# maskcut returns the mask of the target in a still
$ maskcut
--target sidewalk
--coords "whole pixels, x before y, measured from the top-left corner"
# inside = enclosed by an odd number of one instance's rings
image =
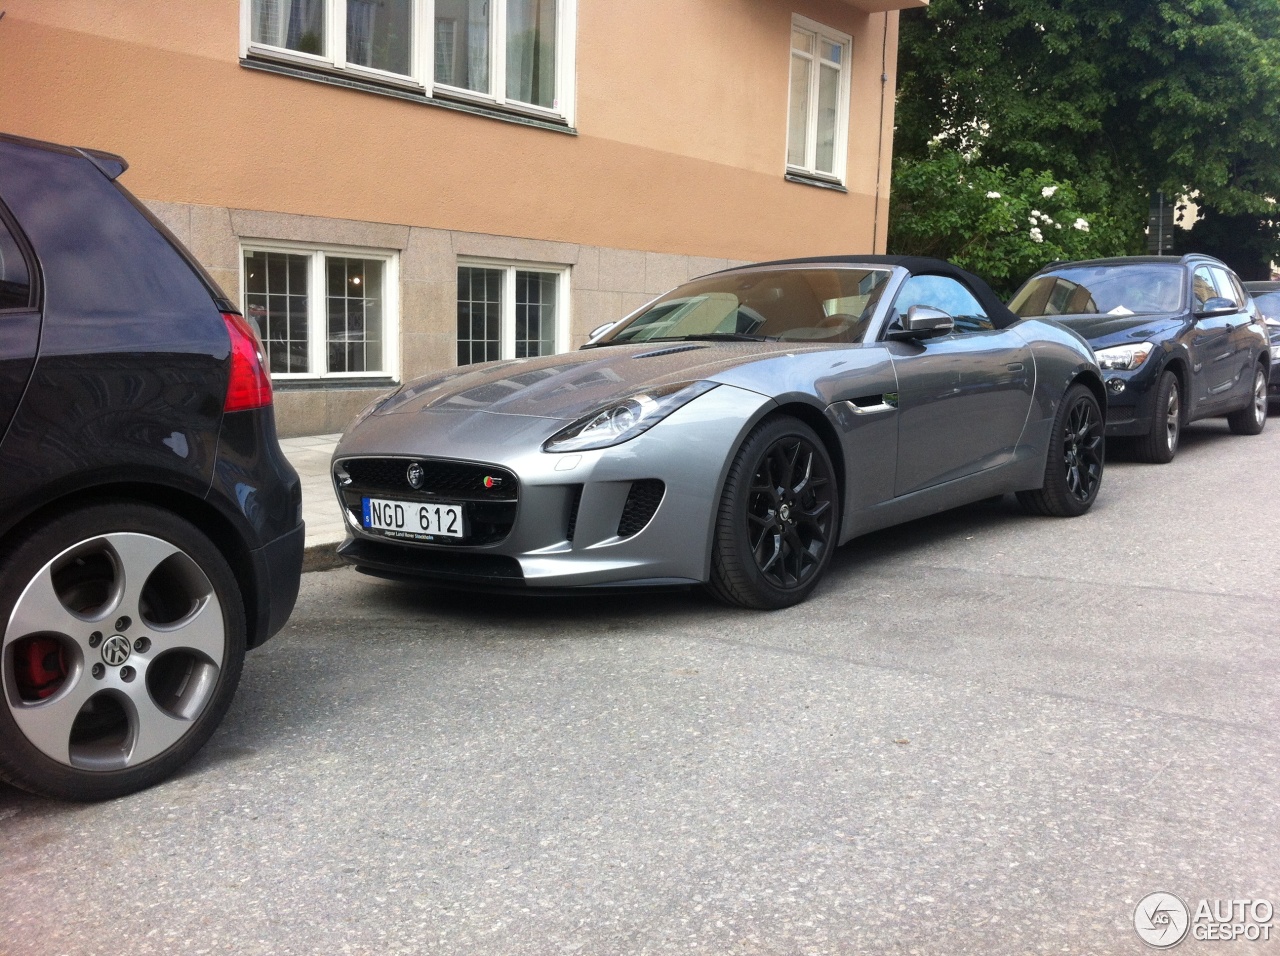
[[[330,459],[340,435],[332,434],[279,440],[282,451],[301,477],[303,514],[306,527],[304,571],[321,570],[341,566],[335,550],[345,536],[344,523],[329,474]]]

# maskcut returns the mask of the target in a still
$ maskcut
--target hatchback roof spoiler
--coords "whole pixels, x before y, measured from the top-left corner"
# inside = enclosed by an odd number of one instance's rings
[[[109,180],[113,181],[129,168],[127,161],[118,155],[103,151],[74,147],[75,151],[82,155],[97,167]]]

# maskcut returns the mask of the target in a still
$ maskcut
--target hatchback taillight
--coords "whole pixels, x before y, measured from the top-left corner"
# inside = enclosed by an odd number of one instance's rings
[[[269,375],[265,367],[262,347],[255,331],[243,316],[233,313],[222,313],[231,341],[231,359],[230,377],[223,410],[229,412],[253,409],[270,405],[272,401],[272,389]]]

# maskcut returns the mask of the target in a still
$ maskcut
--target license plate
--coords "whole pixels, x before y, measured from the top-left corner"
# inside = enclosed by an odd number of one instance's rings
[[[461,538],[465,536],[463,507],[457,504],[429,503],[369,498],[363,499],[363,527],[390,537],[398,537],[416,540],[444,537]]]

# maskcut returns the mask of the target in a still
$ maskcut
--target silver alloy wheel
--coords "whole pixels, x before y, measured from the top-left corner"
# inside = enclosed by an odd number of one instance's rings
[[[1254,405],[1255,421],[1260,425],[1265,422],[1268,414],[1267,377],[1260,368],[1255,372]]]
[[[222,606],[208,576],[184,550],[162,539],[145,533],[117,532],[89,538],[65,550],[44,565],[26,585],[12,610],[0,647],[4,695],[13,720],[30,743],[57,763],[83,770],[108,771],[135,767],[169,750],[186,735],[213,696],[226,653],[226,629]],[[34,642],[37,653],[59,676],[38,694],[30,689],[30,676],[17,663]]]
[[[1170,454],[1175,452],[1178,445],[1180,426],[1180,397],[1179,390],[1176,381],[1170,391],[1166,413],[1166,436],[1167,446]]]

